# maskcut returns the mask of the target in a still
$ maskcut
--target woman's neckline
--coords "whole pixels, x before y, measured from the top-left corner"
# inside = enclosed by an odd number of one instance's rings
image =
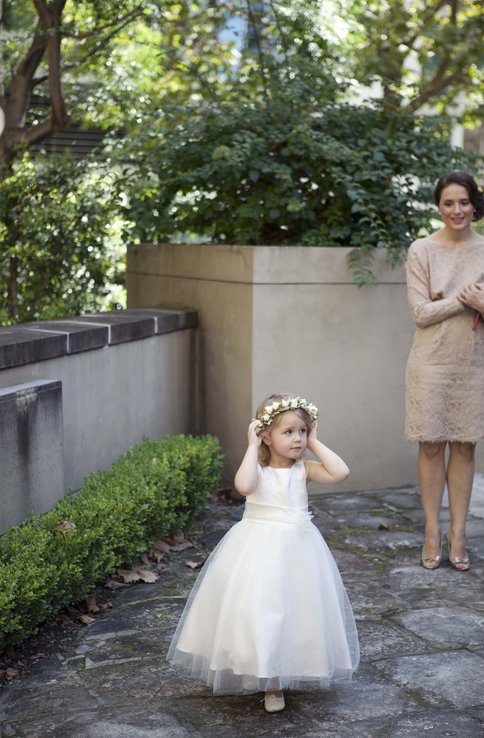
[[[427,240],[437,244],[443,248],[450,250],[455,249],[465,249],[483,245],[479,238],[475,238],[477,234],[472,233],[470,238],[457,241],[453,242],[448,241],[448,242],[443,241],[431,235],[427,236]]]

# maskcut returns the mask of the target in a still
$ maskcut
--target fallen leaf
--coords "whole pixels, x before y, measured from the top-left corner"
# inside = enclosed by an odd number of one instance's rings
[[[150,557],[158,563],[164,559],[165,554],[158,550],[154,549],[150,552]]]
[[[137,570],[140,579],[145,582],[148,583],[152,583],[158,580],[158,575],[153,572],[145,570],[139,569],[141,570]]]
[[[140,577],[138,571],[133,569],[127,570],[129,569],[118,569],[117,572],[118,576],[122,579],[123,582],[128,583],[133,583],[139,581]]]
[[[54,526],[54,531],[60,533],[66,533],[70,530],[75,529],[76,527],[75,523],[67,521],[63,521],[58,523],[58,524]]]
[[[171,549],[171,547],[167,542],[160,540],[158,540],[153,543],[153,549],[164,552],[165,553],[169,553]]]
[[[96,621],[95,620],[95,619],[87,615],[81,615],[78,617],[78,621],[85,625],[88,625]]]
[[[378,526],[378,529],[381,530],[390,530],[390,526],[388,524],[384,523],[380,523]]]
[[[201,567],[203,565],[204,561],[203,560],[195,561],[191,560],[187,560],[186,559],[185,564],[192,569],[197,569]]]
[[[18,671],[10,667],[7,668],[7,669],[0,671],[0,678],[6,679],[6,680],[10,681],[17,677],[18,675]]]
[[[172,552],[173,551],[184,551],[188,548],[194,548],[193,544],[188,541],[185,542],[187,543],[175,543],[175,545],[171,547]]]
[[[116,580],[112,579],[107,581],[104,585],[107,589],[108,588],[113,591],[127,586],[126,583]]]
[[[120,576],[124,582],[129,583],[133,583],[137,582],[141,580],[142,581],[151,583],[157,580],[158,576],[153,572],[142,569],[133,569],[129,570],[125,569],[118,569],[117,572],[118,576]]]

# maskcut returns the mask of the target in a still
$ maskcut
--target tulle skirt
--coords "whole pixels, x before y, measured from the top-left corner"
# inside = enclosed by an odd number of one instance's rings
[[[297,688],[303,683],[312,683],[326,688],[332,680],[349,679],[359,663],[359,647],[356,627],[351,607],[336,564],[323,538],[306,511],[288,517],[270,512],[253,518],[246,516],[231,528],[208,558],[191,592],[168,651],[167,658],[171,663],[181,665],[212,688],[215,693],[226,694]]]

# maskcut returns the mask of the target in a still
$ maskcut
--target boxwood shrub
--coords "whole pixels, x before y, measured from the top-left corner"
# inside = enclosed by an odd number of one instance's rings
[[[195,437],[179,435],[155,440],[147,439],[132,448],[108,470],[93,473],[86,477],[79,491],[63,499],[48,513],[31,517],[22,525],[9,529],[0,539],[0,652],[36,632],[40,624],[69,604],[78,602],[87,597],[103,579],[121,565],[129,565],[158,537],[166,537],[177,530],[186,529],[191,525],[207,499],[219,484],[224,459],[218,440],[211,435]]]

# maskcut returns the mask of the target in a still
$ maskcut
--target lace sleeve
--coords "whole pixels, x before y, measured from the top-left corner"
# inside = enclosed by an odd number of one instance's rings
[[[410,247],[406,264],[408,301],[412,318],[418,327],[426,327],[443,321],[465,310],[465,306],[454,297],[432,299],[430,291],[430,277],[428,267],[421,259],[416,250]]]

